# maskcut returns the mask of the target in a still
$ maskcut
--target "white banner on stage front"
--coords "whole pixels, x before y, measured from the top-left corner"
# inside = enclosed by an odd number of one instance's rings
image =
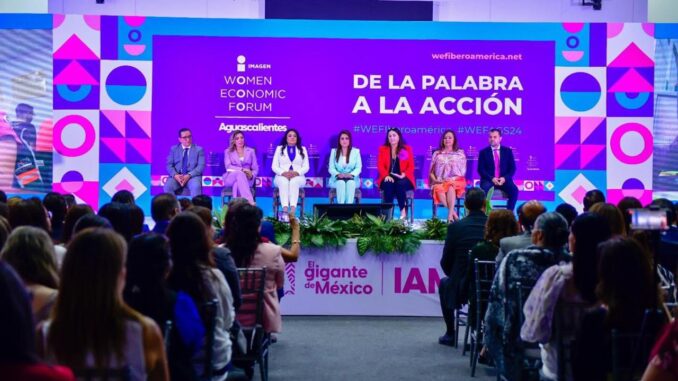
[[[414,255],[402,254],[387,254],[375,255],[371,253],[361,256],[357,253],[356,240],[352,239],[343,247],[336,249],[303,249],[298,262],[287,264],[286,273],[285,295],[281,302],[282,315],[351,315],[374,316],[441,316],[438,292],[439,281],[443,274],[439,264],[443,249],[443,243],[439,241],[423,241],[418,251]]]

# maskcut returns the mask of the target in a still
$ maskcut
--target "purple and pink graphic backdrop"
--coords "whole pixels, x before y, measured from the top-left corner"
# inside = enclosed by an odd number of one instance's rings
[[[263,185],[270,183],[272,152],[288,128],[297,129],[310,153],[311,167],[309,186],[321,188],[327,175],[327,160],[340,130],[352,131],[355,146],[361,149],[363,161],[362,189],[371,189],[376,175],[376,153],[389,127],[399,127],[416,154],[418,188],[425,188],[431,154],[444,130],[453,129],[469,159],[467,179],[477,179],[475,156],[486,145],[489,128],[500,128],[504,134],[504,144],[513,148],[518,164],[516,181],[540,184],[529,196],[553,201],[553,192],[543,189],[544,182],[555,180],[553,144],[534,144],[538,141],[552,142],[554,138],[554,108],[555,44],[551,42],[503,41],[442,41],[196,37],[157,36],[153,42],[152,160],[151,171],[155,191],[160,191],[160,178],[166,174],[165,159],[171,145],[177,144],[177,131],[184,126],[192,129],[195,143],[205,148],[207,168],[204,174],[218,184],[223,169],[223,153],[233,129],[245,130],[247,144],[256,148]],[[429,195],[427,190],[421,190],[421,196]],[[220,187],[205,187],[216,192]]]
[[[521,197],[567,202],[581,209],[584,192],[596,188],[605,191],[613,204],[626,195],[638,197],[645,203],[653,196],[653,145],[657,144],[657,131],[675,131],[675,120],[652,111],[659,105],[673,117],[676,109],[657,102],[652,79],[656,57],[664,57],[678,28],[676,24],[566,23],[515,24],[499,23],[377,23],[276,21],[275,29],[263,20],[213,20],[75,15],[54,15],[52,24],[54,71],[53,190],[74,194],[78,200],[96,206],[107,202],[118,189],[129,189],[135,194],[138,203],[148,212],[152,190],[157,191],[165,156],[175,139],[179,121],[189,120],[199,142],[213,152],[207,176],[203,177],[204,190],[218,193],[222,153],[229,135],[212,125],[217,110],[209,110],[204,123],[192,97],[218,103],[219,94],[205,94],[206,87],[224,88],[223,76],[237,72],[237,55],[245,56],[246,71],[266,73],[265,63],[294,65],[295,78],[274,77],[271,88],[283,81],[291,92],[285,102],[275,100],[276,112],[289,101],[308,114],[304,127],[298,124],[302,115],[291,115],[290,126],[302,129],[304,142],[314,153],[312,185],[322,186],[331,141],[340,129],[362,127],[354,136],[363,153],[365,167],[363,189],[369,188],[376,147],[382,143],[387,126],[404,127],[406,139],[416,147],[419,185],[423,186],[430,148],[437,144],[440,128],[471,126],[458,134],[463,147],[472,158],[474,150],[485,145],[484,129],[490,125],[505,127],[505,144],[517,148]],[[416,115],[417,90],[390,90],[388,108],[392,108],[404,92],[413,106],[413,115],[350,114],[358,95],[367,96],[373,110],[379,109],[374,99],[384,90],[353,89],[352,74],[411,75],[416,85],[420,74],[463,76],[462,65],[472,68],[475,75],[497,75],[502,69],[511,70],[517,62],[450,60],[443,53],[509,52],[524,55],[521,64],[533,61],[533,54],[541,44],[556,47],[535,59],[538,66],[551,71],[543,78],[530,69],[528,78],[520,77],[525,98],[539,92],[553,101],[533,116],[534,102],[523,101],[523,119],[544,118],[544,124],[527,132],[521,123],[521,135],[512,135],[508,117],[465,117],[474,120],[462,123],[462,115]],[[162,73],[158,67],[172,62],[159,62],[163,50],[175,48],[162,45],[164,40],[177,43],[174,61],[194,63],[187,73]],[[278,143],[281,133],[250,133],[247,138],[258,148],[261,165],[267,170],[270,144]],[[176,108],[163,111],[164,122],[158,121],[159,99],[168,96],[187,99]],[[231,41],[202,54],[200,61],[193,49],[201,39]],[[522,145],[555,148],[550,160],[533,159]],[[288,43],[282,51],[276,44],[284,41],[316,44],[315,56]],[[547,173],[546,166],[553,166],[554,177],[542,176],[543,182],[526,169],[530,164]],[[242,41],[273,41],[269,49],[244,45]],[[221,79],[199,80],[215,66]],[[406,46],[436,47],[422,59],[423,50],[406,50]],[[432,97],[472,92],[433,90]],[[418,217],[430,218],[430,209],[417,208]],[[271,179],[265,175],[261,179],[263,196]],[[179,44],[180,33],[194,45]],[[534,89],[531,80],[550,92]],[[337,50],[337,41],[344,41],[344,51]],[[238,38],[232,36],[265,36],[269,38]],[[177,84],[189,90],[183,93],[173,87]],[[445,59],[432,60],[432,52]],[[419,41],[423,38],[444,39],[436,41]],[[419,196],[427,197],[428,190],[421,190]],[[155,84],[166,85],[164,93]],[[274,124],[278,121],[267,120],[261,124]],[[498,125],[485,122],[497,118]],[[324,197],[326,190],[319,189],[317,193]],[[401,40],[376,40],[389,37]]]

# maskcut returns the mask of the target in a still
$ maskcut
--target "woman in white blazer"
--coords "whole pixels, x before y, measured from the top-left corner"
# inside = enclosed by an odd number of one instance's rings
[[[309,171],[309,161],[307,149],[301,145],[301,138],[296,130],[290,129],[286,133],[280,144],[275,151],[272,163],[272,169],[275,174],[274,183],[279,189],[280,201],[283,208],[282,216],[288,215],[288,207],[290,213],[295,214],[299,193],[299,189],[304,186],[306,181],[304,175]]]
[[[329,187],[336,188],[336,196],[338,204],[354,203],[356,185],[360,182],[358,177],[360,174],[362,166],[360,151],[352,146],[352,138],[349,131],[345,130],[340,132],[337,143],[337,147],[332,149],[330,156],[328,168],[330,174]]]

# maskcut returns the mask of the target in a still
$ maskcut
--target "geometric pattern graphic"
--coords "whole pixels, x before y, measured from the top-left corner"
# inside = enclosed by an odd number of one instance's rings
[[[99,149],[99,110],[54,110],[53,149],[54,165],[53,163],[54,181],[59,181],[67,172],[77,172],[83,181],[98,181]],[[69,178],[77,178],[72,176]]]
[[[54,37],[53,41],[54,109],[99,109],[99,88],[100,66],[99,56],[100,16],[56,15],[53,18],[55,28],[53,33]]]
[[[124,110],[147,111],[151,111],[151,94],[152,84],[151,80],[152,76],[151,72],[152,66],[151,62],[139,61],[119,61],[101,60],[101,76],[103,84],[100,91],[101,97],[101,109],[110,110]]]
[[[556,117],[555,124],[555,168],[560,169],[605,170],[606,166],[606,127],[605,118],[599,117]]]
[[[112,196],[117,192],[121,190],[126,190],[131,192],[134,196],[138,205],[143,209],[150,204],[150,194],[149,189],[150,183],[150,166],[146,165],[132,164],[112,164],[102,163],[100,167],[100,179],[101,187],[99,199],[102,204],[110,202]]]
[[[583,199],[587,191],[598,189],[605,192],[605,171],[585,171],[563,170],[558,170],[556,173],[555,188],[558,192],[559,202],[565,202],[574,206],[579,212],[583,212]]]
[[[605,68],[591,67],[556,67],[556,84],[555,88],[556,94],[556,116],[605,116],[605,103],[604,90],[606,89]]]
[[[151,113],[146,111],[101,110],[100,127],[101,144],[100,149],[100,161],[103,163],[129,163],[150,164],[151,160],[151,131],[150,127],[151,119]]]
[[[652,131],[652,118],[608,118],[607,139],[607,170],[608,174],[607,179],[608,197],[613,204],[625,196],[631,196],[639,198],[645,203],[651,201],[652,181],[653,142]]]
[[[653,28],[643,24],[608,24],[608,36],[609,42],[607,76],[607,114],[612,117],[639,116],[653,116],[654,72],[654,49]]]
[[[142,16],[127,16],[123,17],[103,16],[102,23],[105,27],[102,36],[102,59],[115,60],[145,60],[150,61],[152,57],[151,55],[152,33],[146,28],[151,21]]]

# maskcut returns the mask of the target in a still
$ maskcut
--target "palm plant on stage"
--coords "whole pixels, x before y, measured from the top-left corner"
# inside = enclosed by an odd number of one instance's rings
[[[430,220],[426,220],[423,226],[423,230],[418,232],[418,238],[424,240],[439,240],[441,241],[446,239],[447,233],[448,223],[438,218],[434,218]]]
[[[331,220],[324,216],[319,217],[315,217],[306,218],[301,221],[301,240],[302,247],[316,247],[316,248],[345,246],[347,237],[344,227],[345,225],[344,221]]]
[[[357,246],[358,252],[361,256],[369,251],[376,254],[387,253],[401,253],[412,254],[416,252],[420,245],[420,240],[412,229],[401,221],[397,220],[386,221],[382,218],[379,218],[368,214],[365,218],[363,229],[357,239]]]
[[[275,237],[278,245],[285,246],[290,244],[291,234],[291,228],[289,224],[281,221],[277,219],[271,217],[267,217],[266,220],[272,223],[274,227]]]

